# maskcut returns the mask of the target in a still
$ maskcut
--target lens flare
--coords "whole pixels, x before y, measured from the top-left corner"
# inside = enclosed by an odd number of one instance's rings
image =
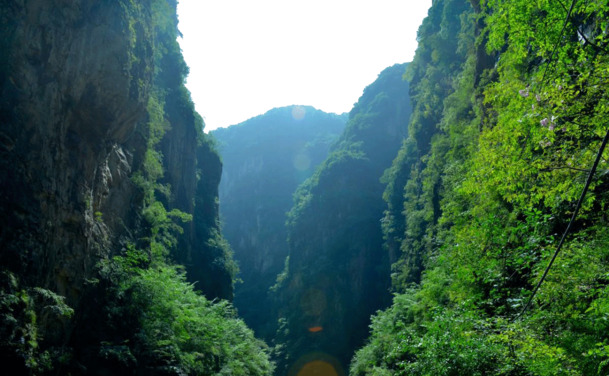
[[[296,120],[303,120],[306,114],[306,110],[304,107],[300,106],[294,106],[292,109],[292,117]]]
[[[305,364],[300,370],[296,376],[338,376],[338,374],[334,367],[329,363],[321,360],[317,360]]]
[[[288,376],[346,376],[339,361],[331,355],[320,352],[313,352],[302,356],[293,364],[288,373]]]

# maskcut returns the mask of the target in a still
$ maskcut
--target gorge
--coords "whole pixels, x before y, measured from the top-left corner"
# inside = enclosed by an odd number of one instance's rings
[[[189,71],[176,40],[179,35],[175,0],[56,1],[13,0],[0,3],[0,352],[4,367],[16,375],[510,375],[606,375],[609,371],[609,153],[608,149],[609,8],[605,2],[436,0],[419,29],[417,52],[412,62],[386,67],[366,89],[348,114],[329,114],[304,104],[276,108],[239,124],[207,133],[184,82]]]

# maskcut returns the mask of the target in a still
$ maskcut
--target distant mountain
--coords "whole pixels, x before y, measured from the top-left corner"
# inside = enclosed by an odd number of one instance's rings
[[[240,314],[257,333],[267,338],[272,337],[276,320],[271,320],[270,303],[267,294],[283,267],[287,251],[287,234],[285,228],[286,214],[292,206],[292,196],[299,184],[309,177],[315,169],[327,156],[330,148],[344,129],[347,115],[329,114],[308,106],[291,106],[273,109],[264,114],[230,127],[213,131],[223,160],[223,173],[220,188],[221,217],[224,222],[224,234],[234,250],[234,255],[240,266],[242,283],[236,286],[234,303]]]

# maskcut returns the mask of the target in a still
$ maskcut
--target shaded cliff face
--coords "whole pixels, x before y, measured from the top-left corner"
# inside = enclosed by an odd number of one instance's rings
[[[170,195],[156,195],[168,209],[175,209],[193,215],[193,220],[182,225],[184,233],[179,237],[177,246],[172,253],[173,259],[178,263],[186,267],[188,280],[210,299],[218,298],[232,300],[233,296],[233,280],[236,268],[233,263],[230,248],[222,236],[219,222],[218,189],[222,172],[222,163],[210,139],[203,132],[203,120],[195,111],[190,95],[184,86],[184,80],[188,72],[188,68],[182,57],[176,38],[175,27],[169,27],[164,30],[157,31],[157,39],[169,53],[163,56],[158,62],[158,73],[155,78],[155,86],[162,89],[164,100],[163,110],[167,124],[158,148],[164,172],[158,183],[170,187]]]
[[[284,346],[285,353],[280,355],[278,371],[297,374],[301,370],[321,362],[328,367],[334,367],[339,374],[346,369],[354,350],[362,344],[368,330],[369,315],[389,303],[389,260],[383,249],[383,239],[380,220],[383,215],[382,185],[380,179],[385,169],[389,167],[405,135],[410,112],[408,85],[402,78],[406,65],[396,65],[383,71],[375,82],[368,87],[352,111],[346,128],[328,158],[322,163],[313,176],[299,187],[288,219],[289,257],[285,270],[279,278],[278,301],[282,318],[277,341]]]
[[[346,115],[329,114],[308,106],[290,106],[271,110],[264,114],[228,128],[215,130],[213,134],[217,141],[224,165],[222,181],[220,185],[220,200],[224,232],[235,253],[235,259],[239,263],[241,283],[237,284],[235,294],[235,305],[244,319],[260,336],[270,340],[274,334],[276,321],[273,317],[269,288],[275,284],[277,274],[281,272],[287,252],[287,232],[285,227],[286,215],[292,204],[292,196],[298,185],[311,175],[315,169],[327,156],[331,144],[336,141],[346,122]]]
[[[132,136],[138,123],[145,115],[145,104],[152,75],[152,52],[149,27],[150,17],[140,6],[128,6],[119,2],[101,5],[92,1],[59,4],[42,1],[15,2],[2,5],[2,38],[4,44],[1,79],[1,115],[0,174],[3,178],[3,187],[0,199],[0,259],[3,265],[22,276],[29,284],[43,286],[67,296],[70,303],[77,304],[84,279],[91,275],[95,260],[112,249],[120,249],[121,240],[135,224],[138,203],[129,177],[140,155],[141,140]]]
[[[130,302],[124,289],[154,262],[154,244],[159,228],[165,227],[165,240],[156,240],[171,259],[185,265],[188,276],[208,298],[232,298],[233,263],[228,248],[219,231],[217,192],[221,171],[220,159],[202,130],[202,123],[183,84],[187,69],[177,43],[176,1],[57,1],[4,1],[0,5],[0,125],[0,294],[0,351],[4,362],[24,372],[41,372],[59,361],[64,372],[120,374],[137,366],[152,374],[160,362],[147,343],[136,343],[146,320],[142,313],[154,306],[148,301]],[[145,257],[145,262],[123,266],[113,256],[131,257],[137,248]],[[183,233],[168,213],[177,208],[181,217],[195,219],[182,225]],[[179,275],[171,281],[181,284]]]
[[[193,235],[189,254],[184,257],[183,262],[187,267],[189,271],[188,277],[190,281],[196,282],[195,286],[206,294],[210,298],[233,299],[233,280],[237,269],[233,261],[229,246],[222,234],[220,229],[218,192],[222,171],[222,165],[218,154],[209,143],[203,143],[196,149],[198,165],[198,170],[201,175],[197,184],[195,198],[195,208],[191,230]]]

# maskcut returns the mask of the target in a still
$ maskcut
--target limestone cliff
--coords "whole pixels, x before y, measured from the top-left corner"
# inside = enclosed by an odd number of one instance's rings
[[[2,93],[1,114],[0,175],[3,181],[0,209],[0,259],[3,265],[20,275],[27,284],[43,286],[68,297],[69,303],[76,305],[81,295],[85,278],[90,277],[96,260],[114,249],[120,249],[122,242],[136,226],[139,203],[129,177],[142,157],[143,139],[134,134],[139,122],[145,119],[145,106],[152,79],[152,45],[149,15],[142,6],[129,6],[119,2],[102,5],[92,1],[52,3],[45,1],[14,1],[2,4],[2,38],[5,44],[0,81]]]
[[[164,172],[158,183],[167,185],[166,197],[157,197],[170,209],[176,208],[195,217],[195,221],[187,224],[172,258],[184,264],[199,288],[211,298],[232,296],[232,262],[218,228],[217,189],[221,168],[219,158],[202,132],[202,123],[183,84],[187,69],[176,42],[176,1],[149,0],[138,2],[123,0],[101,2],[90,0],[71,1],[15,0],[0,3],[0,182],[0,252],[2,305],[2,357],[17,367],[24,367],[25,325],[5,321],[19,305],[22,312],[30,312],[29,298],[20,303],[8,302],[5,297],[19,296],[19,291],[39,291],[60,301],[62,296],[75,313],[71,319],[58,320],[50,314],[38,314],[35,324],[39,343],[31,348],[67,347],[86,344],[89,333],[81,331],[96,325],[103,329],[100,307],[89,306],[103,290],[97,283],[99,263],[124,252],[128,244],[142,244],[150,230],[142,215],[146,193],[135,177],[143,171],[150,149],[159,156]],[[158,143],[152,143],[150,102],[154,92],[159,93],[166,130]]]

